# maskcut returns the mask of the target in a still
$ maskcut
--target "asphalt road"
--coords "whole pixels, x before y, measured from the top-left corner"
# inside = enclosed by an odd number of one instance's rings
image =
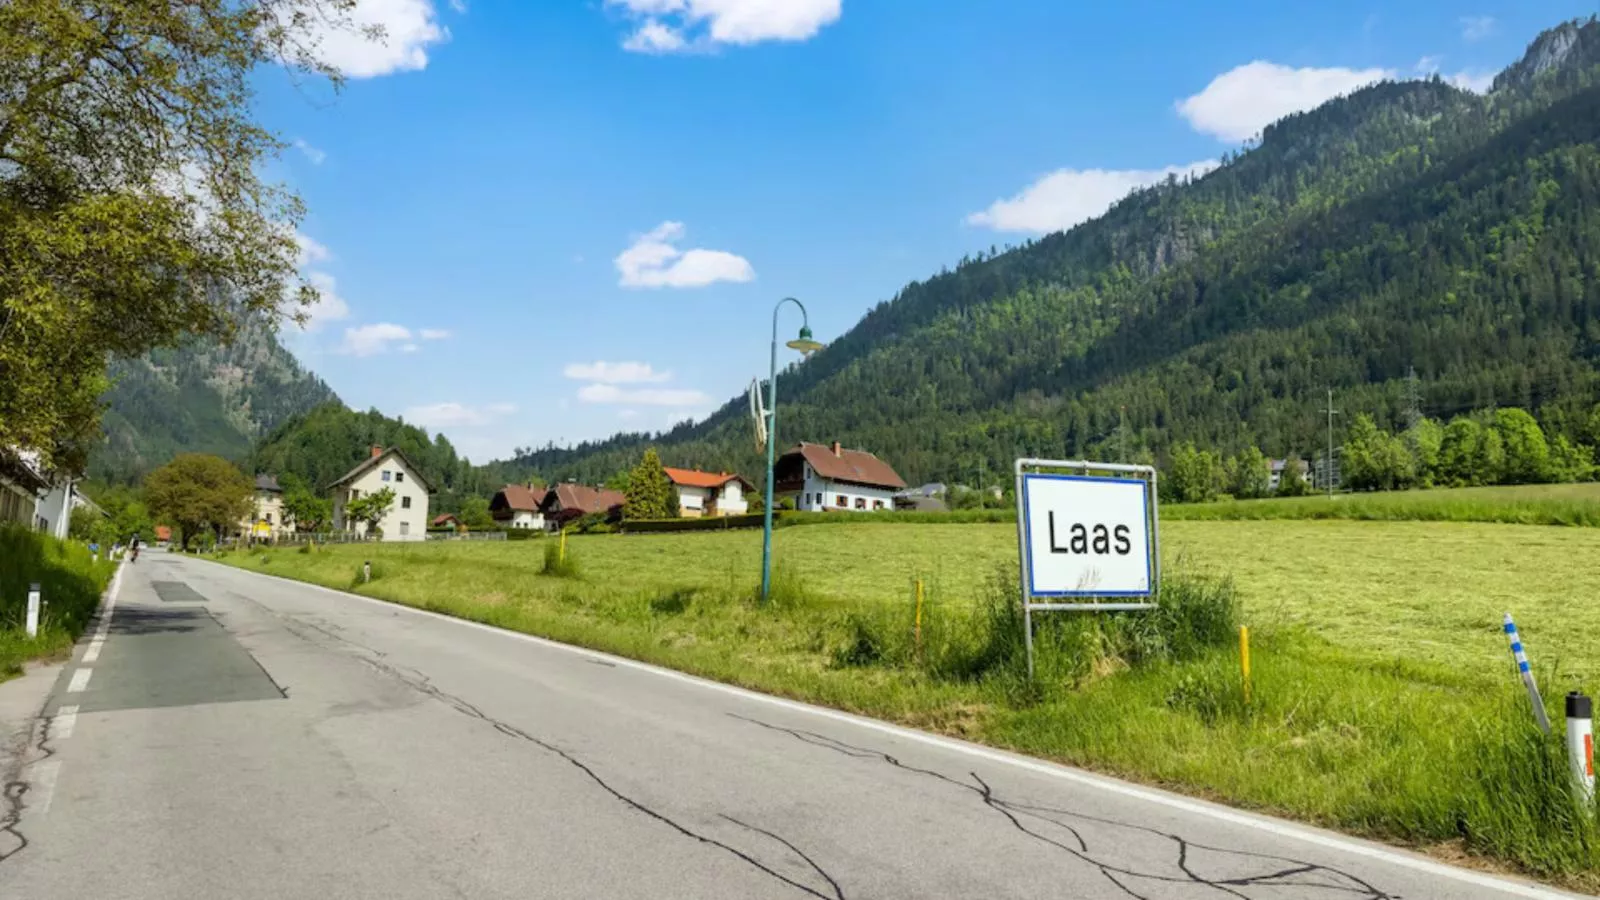
[[[51,679],[37,675],[0,685],[0,737],[13,733],[0,808],[0,898],[741,898],[1340,898],[1551,897],[1554,891],[1444,866],[1421,857],[985,749],[704,682],[638,664],[193,560],[153,553],[126,569],[112,610]]]

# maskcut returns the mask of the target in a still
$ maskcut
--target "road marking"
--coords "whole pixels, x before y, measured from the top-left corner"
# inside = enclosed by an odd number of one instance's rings
[[[79,693],[85,690],[94,671],[89,668],[80,668],[74,674],[67,688],[68,693]]]
[[[74,731],[80,706],[76,705],[62,705],[54,719],[51,734],[52,739],[61,739],[70,738]]]
[[[105,636],[97,634],[92,639],[82,659],[82,663],[96,663],[105,642]]]
[[[1244,812],[1066,767],[823,707],[772,696],[627,658],[450,616],[278,576],[214,563],[233,572],[252,575],[420,616],[440,620],[583,657],[604,659],[622,667],[783,709],[843,723],[949,751],[1013,767],[1162,806],[1412,870],[1536,900],[1569,900],[1582,896],[1529,883],[1514,881],[1436,862],[1429,859],[1301,825]]]
[[[31,766],[25,812],[29,818],[47,815],[53,802],[53,797],[60,770],[61,763],[56,760],[49,760]]]

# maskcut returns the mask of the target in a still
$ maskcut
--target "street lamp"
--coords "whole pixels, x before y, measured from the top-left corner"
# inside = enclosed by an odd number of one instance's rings
[[[779,301],[774,307],[769,380],[769,397],[767,417],[767,462],[765,488],[761,598],[763,605],[769,600],[771,583],[771,558],[777,402],[776,387],[776,368],[778,341],[778,315],[784,303],[792,303],[801,310],[803,323],[796,339],[786,342],[786,346],[801,353],[803,357],[822,349],[822,344],[814,340],[808,324],[808,315],[802,303],[791,297]]]

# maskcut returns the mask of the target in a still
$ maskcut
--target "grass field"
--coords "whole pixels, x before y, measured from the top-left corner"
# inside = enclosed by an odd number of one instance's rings
[[[1171,520],[1330,519],[1394,521],[1443,521],[1600,527],[1600,483],[1498,486],[1310,496],[1298,498],[1220,501],[1214,503],[1163,505],[1162,516]]]
[[[1171,581],[1238,596],[1238,621],[1252,626],[1255,673],[1252,703],[1245,705],[1231,645],[1157,654],[1140,620],[1055,615],[1041,627],[1040,682],[1030,685],[1019,676],[1014,623],[1003,612],[1015,589],[1001,573],[1016,561],[1014,526],[862,524],[781,529],[775,538],[782,569],[775,609],[749,603],[759,562],[759,532],[570,537],[576,577],[539,575],[554,542],[394,545],[230,555],[228,562],[625,654],[755,688],[846,708],[1399,842],[1464,851],[1580,887],[1600,886],[1600,840],[1592,810],[1576,811],[1559,788],[1560,748],[1532,734],[1498,621],[1513,611],[1557,716],[1559,693],[1600,683],[1600,621],[1582,612],[1600,587],[1600,530],[1453,523],[1318,521],[1167,521],[1162,544]],[[912,642],[912,580],[928,582],[921,654]],[[371,557],[376,578],[358,586],[360,562]]]
[[[0,527],[0,681],[21,673],[23,662],[56,656],[68,652],[89,621],[115,568],[109,561],[94,562],[85,546],[57,540],[32,531],[11,527]],[[37,637],[29,638],[25,630],[26,601],[29,585],[39,582],[45,605]]]

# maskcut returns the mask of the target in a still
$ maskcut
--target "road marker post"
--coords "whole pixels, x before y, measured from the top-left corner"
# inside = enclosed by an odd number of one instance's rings
[[[363,568],[363,579],[364,583],[369,583],[371,578],[371,566],[370,561],[364,561]]]
[[[41,596],[41,585],[36,582],[29,585],[26,610],[26,633],[29,638],[36,638],[38,634],[42,601]]]
[[[924,599],[924,581],[918,577],[915,581],[915,607],[914,630],[914,641],[916,656],[920,662],[922,656],[922,614]]]
[[[1510,612],[1504,614],[1503,627],[1510,643],[1510,647],[1519,670],[1521,678],[1530,698],[1537,723],[1546,735],[1552,731],[1545,708],[1517,629]]]
[[[1239,631],[1240,655],[1243,698],[1247,707],[1251,701],[1251,678],[1249,640],[1249,630],[1247,626],[1240,626]]]
[[[559,561],[562,566],[565,566],[566,550],[566,544],[567,532],[564,526],[560,532]]]
[[[1586,805],[1593,803],[1595,780],[1591,698],[1577,691],[1567,693],[1565,703],[1567,746],[1569,765],[1572,776],[1574,789],[1580,802]]]

